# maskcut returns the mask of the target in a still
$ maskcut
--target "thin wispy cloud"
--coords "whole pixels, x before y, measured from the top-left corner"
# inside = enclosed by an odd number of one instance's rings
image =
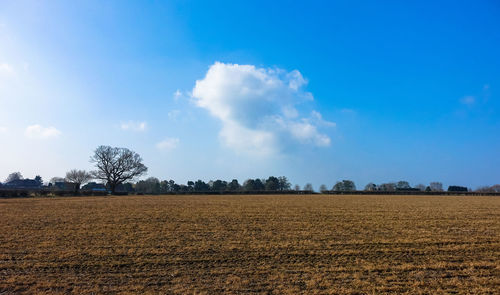
[[[476,102],[476,98],[473,96],[466,96],[460,99],[461,104],[463,104],[469,106],[474,105]]]
[[[352,109],[346,108],[344,108],[340,110],[341,113],[346,114],[356,114],[356,111]]]
[[[165,138],[165,139],[156,144],[157,149],[165,151],[170,151],[174,149],[179,145],[180,141],[178,138]]]
[[[176,120],[180,114],[181,112],[182,111],[175,109],[177,110],[172,110],[167,113],[167,116],[172,120]]]
[[[3,126],[0,126],[0,134],[6,134],[8,132],[8,128]]]
[[[6,63],[0,63],[0,74],[3,75],[12,75],[14,73],[14,69],[10,64]]]
[[[173,94],[174,101],[175,99],[176,101],[180,99],[181,98],[183,94],[182,93],[178,88]]]
[[[143,121],[142,122],[132,121],[127,121],[129,122],[125,122],[121,123],[120,128],[125,131],[130,131],[141,132],[146,131],[147,127],[147,123]]]
[[[302,89],[308,82],[297,69],[290,72],[280,69],[259,68],[251,65],[228,64],[217,62],[211,66],[203,79],[197,81],[192,93],[193,100],[196,105],[207,110],[222,122],[223,126],[219,134],[224,144],[238,152],[262,155],[268,155],[278,151],[283,148],[283,142],[294,142],[324,147],[329,146],[331,142],[329,136],[320,132],[319,127],[334,126],[334,123],[323,120],[321,114],[316,111],[307,116],[300,116],[302,112],[300,108],[313,100],[312,94]]]
[[[36,125],[31,125],[25,128],[25,136],[30,139],[48,139],[60,137],[61,133],[57,128],[50,126],[52,127],[44,127],[38,124],[34,124]]]
[[[331,127],[336,127],[336,123],[334,122],[328,121],[323,119],[322,115],[317,111],[314,111],[314,109],[311,113],[311,117],[314,123],[315,123],[318,125],[326,126]]]

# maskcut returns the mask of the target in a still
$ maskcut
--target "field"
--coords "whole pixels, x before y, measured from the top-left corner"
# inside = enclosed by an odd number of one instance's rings
[[[26,199],[0,199],[0,294],[22,293],[127,294],[215,294],[219,293],[286,294],[378,294],[383,293],[406,294],[498,294],[500,287],[500,197],[400,196],[295,196],[155,196],[44,198]]]

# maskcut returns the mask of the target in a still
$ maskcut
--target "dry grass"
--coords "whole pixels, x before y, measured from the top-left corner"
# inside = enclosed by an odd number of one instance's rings
[[[44,199],[16,199],[0,200],[0,294],[21,293],[109,293],[212,294],[216,293],[331,294],[376,294],[385,293],[432,294],[447,293],[470,294],[498,294],[500,287],[500,197],[325,196],[162,196],[94,197]]]

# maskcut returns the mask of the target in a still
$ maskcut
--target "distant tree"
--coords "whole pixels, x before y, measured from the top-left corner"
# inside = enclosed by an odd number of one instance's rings
[[[441,182],[431,182],[429,186],[431,190],[431,191],[442,192],[443,190],[443,186]]]
[[[302,190],[307,191],[313,192],[313,190],[314,192],[313,187],[311,183],[307,183],[304,187],[305,188]]]
[[[169,181],[166,181],[165,187],[167,187],[168,192],[175,192],[174,188],[175,184],[175,181],[171,180],[167,180]]]
[[[137,193],[146,194],[151,194],[155,195],[156,194],[160,194],[161,185],[159,179],[154,177],[150,177],[145,180],[142,180],[136,183],[135,188],[135,189]]]
[[[34,180],[36,181],[38,186],[42,186],[43,185],[43,181],[41,176],[39,175],[37,175]]]
[[[263,181],[259,179],[250,179],[246,180],[243,186],[243,189],[246,191],[261,191],[265,189],[265,185]]]
[[[169,180],[169,190],[172,192],[179,192],[181,188],[181,186],[180,185],[175,183],[175,181],[171,180]]]
[[[377,189],[377,185],[373,183],[369,183],[365,186],[364,190],[367,191],[376,191]]]
[[[178,191],[181,192],[188,192],[193,191],[186,185],[181,184],[179,185],[178,186]]]
[[[425,191],[426,187],[424,184],[418,184],[414,187],[417,189],[421,191]]]
[[[356,191],[356,187],[354,182],[350,180],[343,180],[344,184],[344,187],[346,191]]]
[[[148,186],[145,180],[139,180],[135,185],[135,191],[139,194],[146,194],[148,189]]]
[[[300,187],[297,183],[294,187],[295,192],[296,191],[300,191]]]
[[[480,187],[477,189],[476,188],[476,192],[491,193],[500,193],[500,184],[497,184],[490,187],[486,186]]]
[[[60,177],[52,177],[49,182],[49,185],[53,185],[57,182],[64,182],[65,180],[64,178]]]
[[[65,180],[69,182],[75,183],[75,192],[79,191],[81,185],[86,183],[92,180],[92,175],[86,171],[84,170],[79,170],[73,169],[69,171],[66,174]]]
[[[320,187],[320,192],[323,193],[327,192],[328,190],[326,185],[324,184],[323,183]]]
[[[271,176],[265,181],[265,190],[272,191],[276,191],[280,189],[279,183],[279,179],[277,177]]]
[[[468,188],[467,187],[457,186],[449,186],[447,191],[450,192],[467,192],[468,190]]]
[[[240,190],[240,184],[239,184],[237,179],[233,179],[228,185],[228,190],[231,191],[236,191]]]
[[[387,192],[395,191],[396,187],[396,184],[394,183],[384,183],[380,185],[379,186],[379,190],[382,191],[389,191]]]
[[[116,190],[117,192],[131,194],[131,193],[135,193],[135,189],[134,186],[136,185],[130,182],[125,182],[127,183],[124,183],[117,185]],[[82,188],[87,186],[85,185],[83,185]]]
[[[5,181],[5,183],[9,183],[9,182],[17,180],[22,180],[23,178],[22,174],[19,172],[14,172],[10,174],[9,174]]]
[[[246,191],[253,191],[257,190],[255,188],[255,180],[251,179],[248,179],[244,182],[243,186],[243,190]]]
[[[425,189],[425,192],[431,192],[432,191],[430,187],[431,186],[427,186]]]
[[[208,184],[201,180],[197,180],[194,184],[194,191],[199,192],[205,192],[210,190],[210,186]]]
[[[189,181],[188,180],[187,185],[189,191],[193,191],[194,189],[194,183],[193,181]]]
[[[290,190],[291,188],[291,184],[285,176],[280,176],[279,178],[278,176],[279,186],[279,190],[282,191]]]
[[[341,181],[336,183],[333,188],[334,191],[355,191],[356,189],[354,182],[350,180],[343,180]]]
[[[167,194],[169,191],[169,184],[167,180],[162,180],[164,181],[160,181],[160,194]]]
[[[400,181],[396,183],[396,190],[407,190],[411,188],[410,184],[406,181]]]
[[[343,183],[339,181],[338,180],[334,186],[333,186],[332,190],[335,191],[341,191],[345,190],[343,188]]]
[[[112,194],[114,194],[117,185],[133,179],[145,174],[148,169],[142,162],[140,155],[126,148],[121,148],[106,146],[100,146],[94,151],[94,155],[91,157],[90,161],[95,164],[97,169],[93,173],[93,178],[102,180],[107,182]]]
[[[217,180],[213,182],[212,186],[212,190],[215,191],[221,192],[226,190],[227,188],[227,181]]]
[[[491,192],[498,193],[500,193],[500,184],[497,184],[490,187]]]
[[[255,179],[255,184],[254,184],[257,191],[261,191],[265,190],[265,180],[257,179]]]
[[[474,191],[479,192],[483,192],[487,193],[485,192],[490,192],[490,187],[486,186],[483,186],[479,187]]]

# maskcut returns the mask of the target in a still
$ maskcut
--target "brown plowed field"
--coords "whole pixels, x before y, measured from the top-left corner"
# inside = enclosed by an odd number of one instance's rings
[[[124,294],[128,293],[193,294],[270,294],[378,294],[383,293],[406,294],[500,294],[500,197],[400,196],[331,196],[319,195],[227,196],[152,196],[59,198],[51,199],[0,199],[0,294],[25,293]]]

